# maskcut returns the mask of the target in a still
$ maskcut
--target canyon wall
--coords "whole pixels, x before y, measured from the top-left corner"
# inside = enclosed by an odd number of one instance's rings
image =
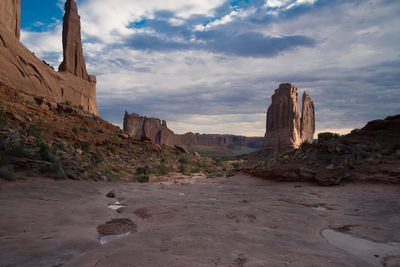
[[[159,144],[164,144],[170,146],[179,145],[192,146],[197,145],[197,141],[196,136],[192,133],[188,133],[181,135],[176,134],[167,127],[166,121],[155,118],[148,118],[135,113],[131,114],[125,111],[123,130],[127,132],[134,138],[139,139],[143,136],[148,137],[153,142]]]
[[[7,31],[18,39],[20,38],[20,33],[21,11],[21,7],[20,9],[21,4],[20,0],[1,0],[0,7],[0,22],[3,26],[4,28],[3,29]]]
[[[302,105],[302,115],[300,119],[300,111],[298,99],[297,87],[289,83],[284,83],[279,86],[272,97],[272,101],[267,113],[266,133],[264,139],[263,146],[265,150],[269,150],[274,155],[299,147],[302,142],[307,140],[307,141],[312,142],[315,129],[314,105],[309,96],[305,93],[303,94]]]
[[[64,50],[69,47],[73,47],[77,54],[71,55],[64,52],[64,62],[70,62],[73,66],[78,65],[80,71],[71,70],[67,68],[61,68],[61,71],[57,72],[45,62],[40,60],[21,43],[19,41],[19,26],[21,5],[19,0],[0,0],[0,82],[9,86],[22,93],[44,97],[50,101],[57,102],[69,102],[75,106],[82,106],[85,111],[98,115],[98,111],[96,103],[96,77],[91,75],[85,76],[82,70],[86,68],[82,53],[82,45],[80,39],[80,24],[75,23],[78,16],[75,0],[66,0],[65,9],[66,14],[71,14],[66,17],[74,17],[74,22],[68,19],[64,19],[63,35],[71,35],[73,38],[63,38],[64,46]],[[75,34],[68,34],[72,32]]]
[[[187,147],[204,146],[224,147],[235,146],[243,146],[253,148],[261,148],[263,137],[248,137],[231,135],[227,135],[188,133],[182,135],[176,134],[167,127],[166,121],[153,118],[149,118],[141,116],[135,113],[131,114],[125,111],[123,130],[129,133],[133,137],[138,139],[144,136],[148,137],[155,143],[169,145],[167,146],[182,145]]]

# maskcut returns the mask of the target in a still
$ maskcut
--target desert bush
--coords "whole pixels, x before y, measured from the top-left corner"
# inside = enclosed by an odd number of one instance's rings
[[[189,161],[187,157],[185,156],[181,156],[183,157],[180,157],[178,161],[183,164],[188,164]]]
[[[395,151],[399,150],[400,148],[400,143],[396,143],[392,145],[392,150]]]
[[[146,183],[149,182],[149,176],[147,175],[137,175],[136,177],[135,175],[135,180],[138,182],[142,183]]]
[[[44,129],[36,125],[31,125],[27,130],[27,134],[33,136],[37,138],[42,139],[42,133],[44,130]]]
[[[78,130],[75,126],[72,130],[72,131],[74,134],[78,134]]]
[[[46,174],[50,174],[51,176],[52,177],[57,180],[59,179],[63,179],[67,178],[67,176],[62,168],[57,164],[42,164],[39,169],[40,173]]]
[[[0,168],[0,178],[1,178],[7,181],[16,181],[16,179],[14,171],[12,167],[11,167],[4,166]]]
[[[55,160],[54,156],[50,151],[50,149],[47,143],[39,140],[38,145],[40,148],[39,154],[41,159],[49,162],[54,162]]]
[[[17,145],[19,146],[15,146],[11,147],[5,151],[6,154],[10,156],[17,157],[29,157],[28,153],[25,152],[23,146],[21,145]]]
[[[2,125],[6,124],[7,120],[5,111],[4,110],[0,110],[0,124],[4,124]]]
[[[105,148],[108,150],[112,152],[113,153],[117,152],[116,151],[116,147],[112,145],[109,145]]]
[[[306,140],[302,142],[300,146],[301,149],[303,149],[307,147],[311,144],[308,140]]]
[[[163,164],[159,166],[157,172],[158,175],[167,175],[169,171],[167,167]]]

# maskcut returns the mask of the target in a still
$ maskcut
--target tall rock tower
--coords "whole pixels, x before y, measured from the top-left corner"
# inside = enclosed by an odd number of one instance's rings
[[[297,87],[289,83],[284,83],[279,86],[272,97],[272,102],[268,110],[267,115],[266,132],[263,144],[264,149],[268,150],[274,155],[299,147],[304,140],[312,141],[315,128],[314,105],[309,96],[305,92],[303,95],[302,117],[300,119],[300,111],[298,99]]]
[[[4,26],[7,31],[11,33],[19,40],[20,36],[20,32],[21,12],[21,4],[20,0],[1,0],[0,17],[0,21]]]
[[[80,17],[78,13],[78,9],[75,0],[67,0],[65,4],[65,14],[63,18],[63,33],[62,37],[63,41],[63,62],[60,64],[59,69],[61,71],[66,71],[71,73],[85,80],[89,80],[89,76],[87,72],[86,67],[85,59],[83,53],[81,38],[81,28]]]

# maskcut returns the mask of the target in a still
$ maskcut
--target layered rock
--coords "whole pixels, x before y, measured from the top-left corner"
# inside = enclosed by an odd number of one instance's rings
[[[277,154],[299,147],[304,140],[312,141],[315,128],[314,105],[309,96],[305,92],[303,95],[303,101],[302,116],[300,120],[300,111],[298,99],[297,87],[289,83],[284,83],[279,86],[272,97],[272,101],[267,113],[266,133],[264,139],[263,147],[271,152],[271,154]]]
[[[98,111],[96,103],[96,87],[95,76],[88,79],[83,79],[67,71],[60,72],[56,72],[46,63],[39,59],[22,44],[16,39],[18,30],[12,31],[10,27],[4,27],[1,24],[0,31],[0,82],[26,94],[41,96],[53,102],[69,102],[75,106],[82,106],[85,111],[98,115]],[[15,3],[15,9],[20,10],[20,1],[2,0],[0,3],[0,8],[1,12],[5,12],[5,10],[10,10],[11,3]],[[15,18],[18,18],[20,13],[17,11]],[[1,20],[3,25],[4,18],[2,13]]]
[[[138,139],[144,136],[148,137],[153,142],[159,144],[164,144],[169,146],[182,145],[187,147],[204,146],[222,147],[237,146],[241,146],[253,148],[260,148],[262,143],[263,137],[247,137],[243,136],[227,135],[188,133],[182,135],[176,134],[167,127],[166,121],[153,118],[149,118],[141,116],[135,113],[131,114],[125,111],[123,129],[133,137]]]
[[[21,11],[21,7],[20,0],[1,0],[0,7],[0,23],[4,25],[1,26],[7,31],[13,35],[18,39],[20,38],[20,31]]]
[[[85,80],[90,80],[86,69],[86,65],[85,60],[83,55],[83,51],[81,39],[81,28],[80,19],[76,2],[73,0],[67,0],[65,4],[65,14],[63,18],[63,33],[62,37],[63,43],[63,62],[60,64],[59,69],[61,71],[67,71]]]
[[[153,143],[168,145],[168,146],[181,145],[190,146],[197,145],[197,141],[195,135],[192,133],[188,133],[181,135],[176,134],[167,127],[166,121],[155,118],[148,118],[135,113],[131,114],[125,111],[124,122],[123,127],[124,131],[128,132],[131,136],[138,139],[144,136],[149,138]]]
[[[196,137],[199,145],[204,146],[223,146],[227,147],[230,146],[240,146],[254,148],[258,148],[262,147],[263,137],[251,137],[231,135],[206,134],[197,134],[196,132]]]

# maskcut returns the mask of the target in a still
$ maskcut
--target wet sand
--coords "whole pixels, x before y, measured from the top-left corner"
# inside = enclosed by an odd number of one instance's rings
[[[377,266],[386,260],[395,266],[400,261],[380,250],[368,252],[367,257],[334,243],[321,234],[324,229],[334,229],[347,235],[385,244],[395,244],[400,242],[400,185],[352,184],[334,187],[323,187],[301,183],[279,183],[241,175],[228,178],[181,180],[176,183],[162,183],[136,184],[78,181],[54,181],[46,179],[33,179],[22,182],[0,185],[0,266],[91,266]],[[96,227],[116,218],[128,218],[137,225],[136,232],[101,245]],[[116,201],[124,205],[120,213],[108,206]],[[114,200],[105,196],[111,189],[117,194]]]

